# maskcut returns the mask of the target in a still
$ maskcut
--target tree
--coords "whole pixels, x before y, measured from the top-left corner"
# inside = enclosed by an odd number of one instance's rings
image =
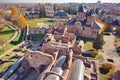
[[[102,66],[102,68],[108,72],[110,71],[111,68],[112,70],[113,65],[108,63],[103,63]]]
[[[54,7],[54,11],[56,11],[56,6],[54,5],[53,9]]]
[[[42,18],[46,17],[46,14],[44,5],[41,5],[40,12],[41,17],[44,17]]]
[[[95,57],[98,55],[98,51],[92,51],[92,56]]]
[[[12,6],[11,9],[11,17],[13,17],[17,16],[18,12],[18,8],[14,6]]]
[[[24,16],[19,16],[18,19],[18,24],[19,24],[21,29],[25,28],[27,25],[28,25],[26,20]]]
[[[103,35],[101,34],[99,34],[94,40],[93,44],[93,48],[97,49],[95,50],[102,49],[102,47],[104,44],[105,43],[103,39]]]
[[[69,5],[68,12],[70,15],[72,12],[72,10],[70,6]]]
[[[68,8],[64,8],[65,11],[69,14],[76,15],[77,14],[75,9],[70,7],[70,5]]]
[[[105,30],[105,32],[112,32],[113,29],[111,25],[109,24],[107,24],[107,26]]]

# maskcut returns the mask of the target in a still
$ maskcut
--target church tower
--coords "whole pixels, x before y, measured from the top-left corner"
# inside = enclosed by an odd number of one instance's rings
[[[78,11],[77,16],[77,20],[84,21],[86,18],[86,11],[83,5],[80,5]]]

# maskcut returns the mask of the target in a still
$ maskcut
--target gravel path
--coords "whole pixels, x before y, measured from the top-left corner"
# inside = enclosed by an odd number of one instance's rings
[[[114,61],[114,63],[113,63],[116,67],[116,69],[120,69],[120,57],[116,51],[114,44],[114,42],[115,36],[111,34],[112,35],[107,36],[106,34],[104,37],[105,43],[103,47],[104,54],[103,52],[102,54],[104,57],[107,62],[107,59],[113,59]]]

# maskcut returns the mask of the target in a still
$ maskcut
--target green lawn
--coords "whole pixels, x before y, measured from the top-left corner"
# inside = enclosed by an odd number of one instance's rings
[[[106,74],[100,74],[101,78],[101,80],[108,80],[111,76],[112,75]]]
[[[9,28],[5,26],[4,27],[1,31],[0,29],[0,47],[2,45],[12,37],[14,33],[14,31],[13,31]]]
[[[32,37],[32,41],[36,42],[37,41],[41,41],[44,37],[44,35],[42,34],[33,34],[31,35]]]
[[[93,39],[89,38],[80,37],[78,38],[84,41],[84,50],[93,50],[95,48],[92,47],[93,45],[92,41],[93,43]]]
[[[6,55],[1,58],[4,60],[13,60],[17,61],[18,59],[16,56],[16,54],[23,55],[25,53],[19,52],[15,52],[15,51],[11,53],[10,56],[6,56]],[[15,62],[5,62],[7,63],[0,64],[0,72],[5,71],[10,65],[14,63]]]
[[[0,49],[0,55],[1,55],[14,46],[15,45],[9,44],[2,49]]]
[[[10,55],[11,56],[6,56],[6,55],[1,58],[5,60],[12,59],[18,59],[14,57],[17,55],[15,54],[19,54],[20,55],[24,53],[20,52],[17,52],[13,51]]]
[[[84,50],[90,50],[95,49],[91,46],[93,46],[93,43],[90,41],[89,41],[85,43],[84,46]]]
[[[11,42],[11,44],[16,45],[20,43],[21,41],[22,43],[23,35],[23,31],[19,31],[19,33],[17,37]]]
[[[103,56],[98,54],[95,58],[99,60],[104,60]]]
[[[51,24],[52,20],[49,18],[40,18],[38,19],[31,19],[27,21],[30,27],[37,27],[37,23],[44,23],[48,25]]]
[[[4,27],[0,32],[0,46],[10,39],[13,35],[14,33],[11,29],[5,26]],[[7,51],[9,49],[13,47],[13,45],[11,44],[9,44],[2,49],[0,49],[0,55],[1,55]]]
[[[1,44],[2,43],[8,41],[13,35],[14,33],[10,28],[6,27],[0,31],[0,46]],[[0,49],[0,55],[1,55],[11,48],[15,45],[19,44],[22,40],[23,33],[22,35],[23,32],[19,31],[19,33],[17,37],[9,44],[2,49]],[[16,26],[15,25],[15,27],[16,27]]]
[[[14,63],[15,62],[5,62],[7,63],[0,64],[0,72],[5,71],[8,67]]]
[[[100,73],[100,80],[111,80],[111,78],[114,72],[115,68],[115,66],[113,66],[113,68],[106,74],[104,74]],[[101,68],[101,63],[100,66]]]
[[[4,27],[0,32],[0,45],[1,45],[7,41],[13,36],[14,32],[9,28],[5,26]],[[2,49],[0,49],[0,55],[4,54],[4,53],[10,49],[15,45],[16,45],[22,41],[22,35],[23,37],[22,33],[24,33],[20,31],[18,36],[12,41],[13,42],[9,44]],[[8,62],[0,64],[0,72],[5,71],[10,65],[14,63],[15,62]],[[17,58],[13,56],[17,55],[16,54],[15,52],[13,53],[9,56],[3,56],[2,59],[9,60],[7,59],[12,59],[17,60]],[[16,27],[18,26],[13,26]]]

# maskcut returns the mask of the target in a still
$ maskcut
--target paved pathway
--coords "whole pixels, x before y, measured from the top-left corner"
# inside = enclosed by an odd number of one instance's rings
[[[120,57],[116,51],[114,44],[114,42],[115,36],[111,34],[112,35],[107,36],[106,34],[104,37],[105,43],[103,47],[103,51],[105,52],[101,53],[107,62],[107,59],[113,59],[114,60],[114,64],[116,67],[116,69],[120,69]]]

